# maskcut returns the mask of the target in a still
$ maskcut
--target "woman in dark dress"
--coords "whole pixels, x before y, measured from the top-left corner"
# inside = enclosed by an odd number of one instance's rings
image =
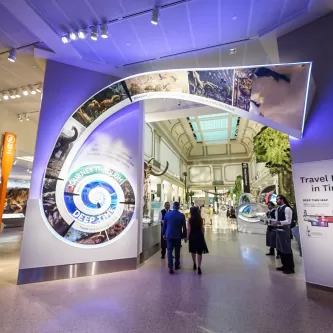
[[[193,269],[198,270],[198,274],[201,275],[202,271],[201,272],[202,254],[209,253],[205,240],[204,235],[204,229],[203,220],[200,214],[200,211],[198,207],[191,207],[190,212],[191,216],[188,221],[188,228],[187,228],[189,244],[189,252],[191,253],[193,261]]]

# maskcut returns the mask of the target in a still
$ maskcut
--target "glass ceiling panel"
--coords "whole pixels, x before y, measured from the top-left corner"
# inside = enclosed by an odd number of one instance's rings
[[[228,118],[223,118],[225,119],[218,119],[210,120],[200,121],[200,126],[202,131],[210,130],[223,129],[227,129],[228,127]]]
[[[193,130],[197,132],[198,130],[199,132],[198,126],[196,122],[191,122],[191,123]]]
[[[207,115],[198,116],[198,119],[202,120],[201,119],[213,118],[228,117],[228,112],[224,112],[224,113],[215,114]]]
[[[221,131],[211,132],[204,132],[203,135],[205,142],[208,141],[214,141],[223,139],[227,139],[228,137],[228,131],[226,130],[219,130]]]
[[[195,132],[197,142],[201,142],[202,141],[201,134],[199,132]]]
[[[205,144],[227,144],[228,142],[228,140],[216,140],[212,141],[205,141]]]

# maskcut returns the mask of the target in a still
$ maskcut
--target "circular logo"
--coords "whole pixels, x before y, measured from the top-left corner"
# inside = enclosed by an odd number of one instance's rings
[[[72,242],[83,245],[94,245],[102,243],[107,243],[124,231],[130,222],[134,213],[135,203],[134,191],[126,176],[118,171],[103,165],[95,164],[80,167],[70,174],[64,186],[64,190],[62,202],[57,202],[56,211],[59,217],[58,207],[63,207],[62,211],[65,218],[60,216],[61,221],[55,223],[54,218],[54,207],[52,208],[53,212],[45,211],[48,220],[53,229],[66,240]]]
[[[8,134],[7,137],[7,142],[10,143],[14,143],[15,141],[15,136],[14,135]]]

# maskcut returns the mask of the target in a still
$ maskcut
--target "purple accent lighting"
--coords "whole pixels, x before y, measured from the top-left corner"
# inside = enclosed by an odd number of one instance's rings
[[[114,80],[111,76],[56,62],[49,60],[46,68],[41,109],[38,130],[30,192],[30,199],[39,199],[41,191],[42,181],[51,152],[53,151],[54,145],[63,126],[67,120],[71,115],[81,104],[107,85],[111,84]]]

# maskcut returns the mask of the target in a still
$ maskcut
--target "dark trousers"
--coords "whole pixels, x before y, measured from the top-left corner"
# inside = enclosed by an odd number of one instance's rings
[[[271,248],[270,246],[269,251],[270,254],[274,254],[275,252],[275,250],[272,246]]]
[[[283,266],[285,271],[294,271],[295,266],[294,264],[293,253],[286,254],[280,253],[282,266]]]
[[[161,235],[161,256],[164,258],[166,254],[166,250],[167,246],[166,241],[163,237],[163,235]]]
[[[173,261],[173,251],[175,248],[175,268],[179,267],[180,265],[180,257],[181,243],[181,239],[167,239],[168,258],[168,265],[169,269],[173,269],[174,268]]]

